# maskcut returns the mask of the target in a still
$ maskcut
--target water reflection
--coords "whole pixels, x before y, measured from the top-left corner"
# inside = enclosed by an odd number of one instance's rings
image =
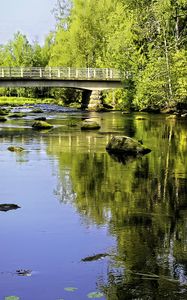
[[[144,121],[135,120],[136,115],[125,116],[117,113],[91,116],[99,118],[102,126],[101,132],[82,132],[78,129],[63,129],[58,127],[49,133],[29,133],[17,132],[17,137],[4,134],[2,138],[3,143],[9,142],[26,143],[33,149],[46,152],[48,157],[57,164],[55,174],[57,183],[54,193],[60,203],[71,204],[82,220],[82,224],[101,227],[107,226],[107,235],[115,237],[116,245],[112,250],[108,248],[107,265],[106,273],[97,276],[97,285],[108,300],[139,299],[186,299],[187,295],[187,204],[186,200],[187,190],[187,164],[186,157],[187,153],[186,124],[182,122],[175,123],[166,121],[164,116],[150,116]],[[144,144],[151,148],[152,152],[138,159],[130,159],[121,163],[113,158],[105,151],[105,147],[109,140],[112,132],[116,132],[143,140]],[[28,159],[28,155],[19,158],[17,162],[22,163]],[[79,273],[83,272],[84,266],[80,265]]]
[[[103,151],[109,135],[105,136],[101,143],[100,135],[82,136],[77,144],[69,143],[67,147],[63,138],[63,146],[66,150],[62,153],[62,148],[59,149],[58,143],[48,148],[48,153],[57,155],[59,162],[59,185],[69,187],[69,200],[74,203],[79,214],[90,223],[94,223],[98,225],[107,224],[109,233],[117,238],[117,251],[110,256],[107,281],[99,279],[98,283],[101,289],[105,294],[107,299],[166,299],[185,298],[187,294],[186,286],[187,280],[187,271],[186,267],[187,255],[187,238],[186,234],[187,224],[187,205],[186,201],[187,189],[186,181],[187,167],[185,159],[187,142],[185,131],[185,124],[167,124],[162,116],[162,123],[159,119],[160,115],[149,119],[144,122],[138,122],[133,117],[126,119],[117,119],[116,126],[112,123],[115,130],[122,128],[121,133],[141,138],[153,149],[152,153],[140,159],[125,161],[125,165],[117,162]],[[64,167],[69,168],[68,182],[72,182],[71,186],[65,181],[63,171]],[[62,191],[61,199],[67,202],[67,198]],[[68,146],[70,151],[67,151]]]

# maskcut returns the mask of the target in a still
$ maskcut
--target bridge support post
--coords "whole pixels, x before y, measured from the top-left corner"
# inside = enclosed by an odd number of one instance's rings
[[[83,110],[88,109],[90,111],[98,111],[102,110],[103,107],[101,99],[102,98],[101,93],[101,91],[97,90],[83,90],[82,95],[82,103],[81,107]]]
[[[102,98],[102,91],[98,90],[92,90],[90,97],[90,100],[88,106],[88,110],[93,111],[99,111],[103,109]]]

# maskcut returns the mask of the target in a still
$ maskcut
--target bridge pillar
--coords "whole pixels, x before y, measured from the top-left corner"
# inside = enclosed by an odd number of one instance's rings
[[[99,90],[94,90],[91,92],[90,99],[88,106],[88,110],[94,111],[98,111],[102,109],[103,108],[102,99],[102,92]]]
[[[81,108],[83,109],[87,109],[91,111],[98,111],[102,109],[103,107],[102,102],[102,98],[101,91],[99,90],[84,90],[82,94],[82,104]]]

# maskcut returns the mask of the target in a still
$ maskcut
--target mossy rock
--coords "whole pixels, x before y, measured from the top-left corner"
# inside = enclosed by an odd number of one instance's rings
[[[9,114],[9,110],[5,109],[0,109],[0,116],[8,115]]]
[[[138,141],[127,136],[113,136],[107,145],[106,148],[107,151],[112,153],[115,154],[125,154],[135,156],[140,154],[144,154],[143,155],[150,152],[151,150],[143,145]]]
[[[24,148],[16,146],[9,146],[7,149],[12,152],[20,152],[24,151]]]
[[[7,120],[7,118],[3,116],[0,116],[0,122],[6,122]]]
[[[17,113],[13,113],[9,115],[9,118],[22,118],[26,116],[26,114],[24,113],[19,112]]]
[[[43,113],[43,110],[40,108],[36,108],[31,111],[33,113]]]
[[[101,128],[101,127],[97,122],[93,121],[83,121],[81,125],[81,130],[97,130]]]
[[[53,128],[53,125],[50,124],[44,121],[38,121],[34,122],[32,126],[34,128],[32,129],[40,130],[45,129],[49,129]]]

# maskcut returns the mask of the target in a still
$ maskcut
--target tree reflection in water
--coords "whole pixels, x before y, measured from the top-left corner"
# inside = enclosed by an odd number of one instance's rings
[[[103,278],[98,278],[98,284],[108,300],[125,299],[181,299],[187,299],[187,205],[186,199],[187,191],[187,162],[185,158],[187,154],[186,124],[180,123],[176,124],[168,123],[163,119],[161,123],[158,116],[140,123],[134,119],[134,129],[133,134],[137,138],[143,138],[153,151],[140,159],[127,161],[124,165],[112,159],[104,150],[104,144],[107,138],[94,134],[91,138],[91,142],[94,138],[93,148],[87,145],[82,148],[72,140],[70,151],[58,151],[59,144],[49,147],[48,152],[57,156],[59,163],[59,181],[58,192],[62,200],[73,202],[80,215],[89,222],[99,225],[103,224],[107,226],[109,234],[116,237],[116,252],[109,255],[107,281]],[[126,119],[124,128],[129,125]],[[64,173],[64,168],[68,168],[68,172]],[[85,132],[81,139],[87,137]],[[132,132],[132,119],[130,124]]]

